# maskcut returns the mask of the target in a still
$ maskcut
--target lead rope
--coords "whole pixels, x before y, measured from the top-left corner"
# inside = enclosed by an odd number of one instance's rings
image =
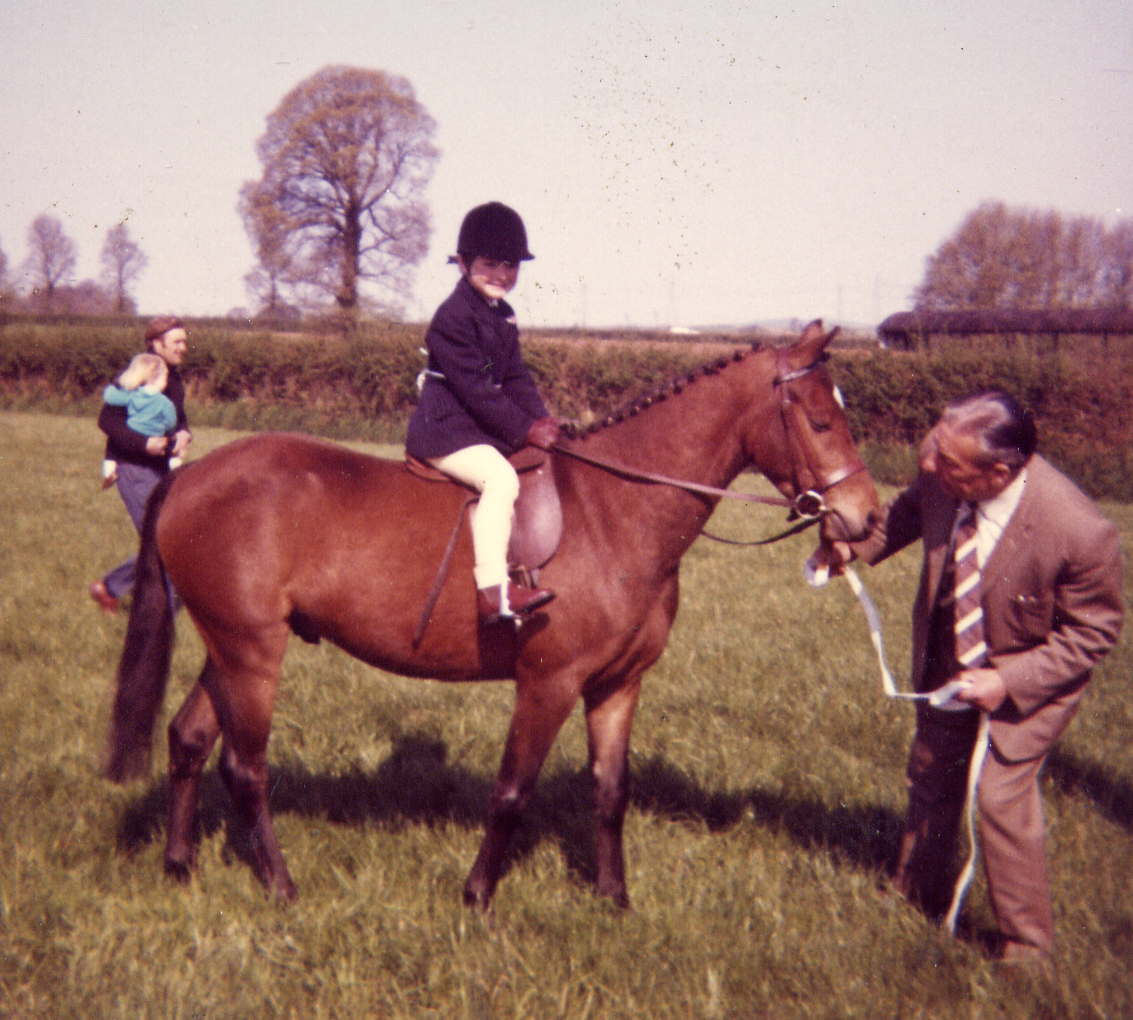
[[[978,856],[978,844],[976,828],[976,804],[979,778],[989,745],[989,713],[980,710],[979,726],[968,772],[966,788],[966,827],[969,846],[969,855],[956,882],[950,907],[942,922],[951,935],[955,935],[957,918],[963,902],[972,881]],[[898,690],[886,661],[881,630],[880,617],[875,604],[852,567],[847,565],[842,572],[862,608],[866,617],[871,641],[878,657],[884,694],[890,698],[926,702],[934,707],[940,707],[948,703],[963,685],[956,681],[951,681],[934,691],[925,693],[905,692]],[[815,566],[809,559],[806,566],[807,581],[814,587],[822,587],[828,578],[828,568]]]

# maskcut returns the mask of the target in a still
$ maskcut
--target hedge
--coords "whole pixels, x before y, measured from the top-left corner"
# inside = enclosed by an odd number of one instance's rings
[[[1133,353],[1123,349],[1103,358],[1075,356],[1072,348],[1054,356],[993,344],[979,347],[961,345],[931,352],[849,351],[836,354],[831,367],[846,400],[851,425],[877,478],[898,483],[906,481],[916,466],[911,452],[949,398],[996,385],[1014,392],[1035,411],[1044,452],[1093,495],[1133,502]],[[415,378],[423,366],[422,326],[392,323],[367,326],[351,339],[250,330],[212,321],[191,324],[192,342],[184,370],[192,420],[238,428],[295,428],[335,437],[400,441],[415,395]],[[525,354],[547,403],[560,415],[588,422],[739,345],[727,337],[691,338],[685,343],[631,342],[640,335],[543,335],[527,333]],[[0,324],[0,401],[4,406],[93,413],[102,389],[138,350],[139,327],[115,323],[44,324],[24,322]]]

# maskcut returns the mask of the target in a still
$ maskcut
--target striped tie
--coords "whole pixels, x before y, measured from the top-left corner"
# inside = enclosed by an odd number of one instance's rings
[[[979,564],[977,549],[977,524],[974,504],[968,504],[967,511],[960,521],[955,538],[954,552],[955,650],[957,659],[963,669],[976,668],[984,664],[987,653],[984,633]]]

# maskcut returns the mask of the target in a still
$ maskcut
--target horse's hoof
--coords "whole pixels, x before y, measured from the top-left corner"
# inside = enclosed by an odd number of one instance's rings
[[[182,885],[187,885],[190,881],[192,877],[194,869],[193,865],[191,861],[182,861],[169,859],[167,858],[164,863],[164,871],[167,876]]]
[[[272,897],[279,902],[287,904],[295,902],[298,898],[298,891],[296,886],[288,874],[281,880],[273,882],[268,885],[269,892]]]
[[[475,888],[470,885],[466,885],[463,891],[463,901],[466,906],[486,913],[489,909],[491,900],[491,894],[484,890]]]

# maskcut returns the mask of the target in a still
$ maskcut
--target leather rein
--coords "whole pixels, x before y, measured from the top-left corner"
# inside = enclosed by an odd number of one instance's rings
[[[797,495],[792,499],[738,492],[628,467],[556,444],[552,450],[625,478],[673,487],[709,496],[782,507],[789,509],[788,521],[799,521],[781,533],[765,539],[748,541],[728,539],[702,531],[703,536],[717,542],[740,546],[749,546],[769,544],[802,531],[816,524],[826,515],[832,512],[822,497],[837,485],[867,468],[859,458],[855,465],[845,467],[836,472],[822,485],[801,492],[797,471],[792,471]],[[792,444],[792,468],[798,467],[796,449],[800,449],[804,464],[808,459],[802,444],[793,441],[795,433],[790,424],[788,408],[792,403],[784,388],[789,383],[806,376],[827,359],[823,356],[803,368],[791,370],[787,367],[785,349],[776,349],[777,374],[771,383],[780,393],[780,412],[788,442]],[[818,473],[806,463],[811,476],[818,479]]]

